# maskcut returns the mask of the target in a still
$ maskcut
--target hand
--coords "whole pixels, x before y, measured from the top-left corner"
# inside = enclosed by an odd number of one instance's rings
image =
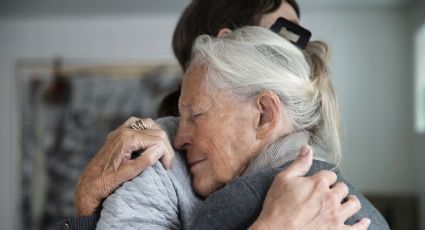
[[[165,132],[151,119],[142,119],[147,126],[147,129],[141,130],[130,129],[130,124],[141,118],[131,117],[125,123],[115,130],[108,134],[106,141],[100,150],[90,162],[84,171],[78,182],[75,194],[75,202],[77,215],[82,216],[87,216],[95,214],[96,210],[100,207],[102,199],[104,199],[123,183],[135,177],[146,168],[153,165],[160,158],[165,168],[170,168],[172,160],[174,156],[174,151]],[[135,159],[130,159],[133,151],[144,150],[143,154]]]
[[[304,177],[311,167],[313,158],[311,148],[304,145],[298,158],[285,170],[279,173],[274,180],[263,204],[262,212],[259,217],[251,227],[251,229],[280,229],[283,227],[286,229],[352,229],[354,230],[367,229],[370,223],[369,219],[364,218],[354,225],[350,226],[344,225],[345,220],[346,220],[360,210],[361,206],[359,200],[354,196],[348,196],[348,188],[344,183],[340,182],[336,183],[337,177],[334,172],[325,170],[319,172],[309,177]],[[345,202],[341,203],[345,198],[347,198]]]

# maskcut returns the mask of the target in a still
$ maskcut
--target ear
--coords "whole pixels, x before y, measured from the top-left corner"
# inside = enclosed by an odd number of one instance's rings
[[[228,28],[222,28],[222,30],[221,28],[217,34],[218,39],[219,38],[222,38],[226,36],[231,33],[233,33],[231,32],[233,31]]]
[[[281,102],[276,94],[270,91],[266,91],[258,95],[255,101],[255,107],[258,111],[257,115],[255,119],[255,126],[257,139],[267,139],[277,134],[281,131],[282,117],[282,106]]]

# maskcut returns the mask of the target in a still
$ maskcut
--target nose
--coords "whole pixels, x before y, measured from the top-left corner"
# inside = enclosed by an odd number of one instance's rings
[[[178,128],[175,139],[174,140],[174,147],[179,150],[183,150],[187,149],[188,145],[189,147],[191,143],[191,135],[190,128],[186,125],[184,121],[180,120]]]

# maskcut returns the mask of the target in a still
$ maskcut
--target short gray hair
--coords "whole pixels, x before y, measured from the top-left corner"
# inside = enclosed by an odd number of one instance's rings
[[[294,129],[298,131],[305,130],[311,135],[313,144],[319,144],[331,153],[336,164],[340,163],[341,158],[340,135],[340,119],[337,101],[327,66],[328,48],[324,42],[310,42],[305,50],[301,50],[279,35],[267,29],[254,26],[248,26],[236,30],[223,38],[216,38],[206,35],[199,36],[195,41],[192,53],[191,64],[203,66],[206,71],[205,76],[210,87],[230,91],[234,95],[239,95],[248,100],[265,91],[273,91],[280,99],[287,111]]]

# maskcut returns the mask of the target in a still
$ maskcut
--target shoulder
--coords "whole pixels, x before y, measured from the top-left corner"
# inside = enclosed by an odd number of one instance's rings
[[[158,229],[178,229],[180,224],[178,218],[178,199],[171,180],[161,163],[158,162],[154,165],[146,169],[139,175],[130,181],[126,182],[104,201],[99,221],[97,227],[103,229],[115,229],[124,227],[134,229],[142,228],[147,229],[154,227]],[[165,225],[171,227],[163,228]]]
[[[261,211],[262,204],[273,181],[276,175],[287,168],[291,162],[289,162],[281,167],[269,169],[242,177],[236,179],[214,194],[206,199],[203,205],[203,209],[198,213],[197,217],[203,221],[220,221],[224,224],[231,225],[235,222],[242,226],[249,226],[257,217]],[[354,224],[358,220],[364,217],[370,218],[373,222],[368,229],[389,229],[385,220],[376,208],[343,177],[339,170],[335,169],[334,165],[323,161],[315,160],[310,170],[307,175],[311,175],[322,170],[332,170],[337,174],[338,180],[347,184],[350,194],[356,195],[359,199],[362,206],[361,210],[348,220],[346,224]],[[216,211],[205,215],[210,208]],[[198,220],[196,223],[202,222]]]
[[[236,179],[227,184],[226,186],[211,195],[197,208],[195,217],[192,222],[190,229],[247,229],[254,220],[261,210],[261,202],[246,183],[242,180]]]
[[[147,168],[141,173],[136,177],[131,180],[126,182],[120,187],[111,195],[107,199],[104,203],[103,209],[114,209],[113,205],[118,202],[123,201],[121,202],[129,203],[130,208],[137,208],[138,205],[142,206],[144,201],[152,202],[161,201],[166,201],[170,202],[177,203],[177,198],[174,191],[174,187],[170,178],[167,172],[159,161],[151,167]]]
[[[171,142],[174,138],[175,137],[178,126],[179,121],[179,117],[176,117],[169,116],[161,118],[155,120],[156,123],[166,132],[170,139]]]
[[[354,185],[349,182],[335,165],[327,162],[318,160],[314,160],[312,166],[310,170],[307,174],[308,177],[322,170],[330,170],[335,172],[337,176],[337,181],[345,183],[349,189],[349,194],[354,195],[358,198],[361,204],[361,210],[347,220],[345,224],[351,225],[356,223],[362,218],[368,218],[372,221],[368,229],[389,229],[388,224],[382,215],[364,195],[356,189]],[[284,170],[290,164],[287,164],[280,169],[280,171]]]

